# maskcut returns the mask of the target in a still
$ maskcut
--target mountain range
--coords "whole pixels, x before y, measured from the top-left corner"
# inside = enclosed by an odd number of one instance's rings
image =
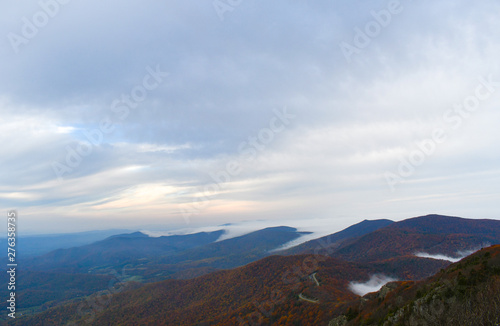
[[[223,231],[153,238],[141,233],[117,235],[85,246],[58,250],[23,261],[25,269],[20,272],[32,279],[18,291],[26,304],[23,317],[16,319],[15,325],[64,325],[68,323],[103,325],[329,325],[352,325],[388,323],[410,325],[410,320],[421,318],[411,313],[416,304],[424,309],[433,299],[435,284],[447,284],[442,293],[463,303],[457,292],[466,295],[486,286],[498,287],[497,273],[500,238],[500,221],[473,219],[436,215],[428,215],[395,222],[389,220],[363,221],[339,232],[284,250],[275,250],[306,234],[290,227],[268,228],[218,242]],[[53,293],[47,301],[31,299],[42,294],[58,277],[61,281],[56,288],[67,286],[67,290]],[[361,288],[372,289],[375,293],[363,294]],[[481,275],[475,282],[467,281],[476,274]],[[499,296],[500,292],[496,290],[485,294]],[[448,301],[443,301],[445,306],[456,307]],[[395,301],[382,306],[386,299]],[[401,293],[401,299],[391,293]],[[97,307],[90,302],[102,302]],[[471,258],[478,264],[467,263]]]

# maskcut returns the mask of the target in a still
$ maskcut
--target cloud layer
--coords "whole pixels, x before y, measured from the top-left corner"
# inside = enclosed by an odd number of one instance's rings
[[[226,11],[218,11],[210,0],[194,3],[178,1],[138,3],[49,0],[31,3],[9,2],[0,15],[0,55],[0,140],[3,152],[0,176],[0,206],[5,210],[18,208],[24,232],[52,232],[115,227],[167,226],[173,228],[260,219],[276,220],[330,218],[340,228],[366,218],[398,219],[430,213],[498,219],[499,178],[497,141],[500,137],[498,104],[500,89],[498,2],[491,0],[475,3],[460,1],[345,2],[339,1],[294,2],[280,0],[267,3],[244,1]],[[352,52],[344,51],[347,43]]]
[[[424,252],[419,252],[415,253],[415,256],[424,258],[428,258],[440,260],[446,260],[452,262],[457,262],[470,255],[479,250],[481,249],[479,248],[477,249],[464,251],[460,251],[453,257],[447,255],[441,254],[431,254]]]
[[[381,274],[379,275],[372,275],[368,281],[363,283],[353,282],[349,283],[349,289],[354,293],[360,296],[363,296],[368,293],[379,291],[384,285],[390,282],[396,281],[398,280]]]

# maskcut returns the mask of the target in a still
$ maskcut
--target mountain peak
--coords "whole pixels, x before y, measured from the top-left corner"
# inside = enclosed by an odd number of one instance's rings
[[[139,231],[135,232],[127,234],[120,234],[109,237],[108,239],[111,238],[149,238],[149,236]]]

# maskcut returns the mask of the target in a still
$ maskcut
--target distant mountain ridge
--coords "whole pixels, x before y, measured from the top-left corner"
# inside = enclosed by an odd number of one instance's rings
[[[115,235],[103,240],[88,245],[66,249],[59,249],[44,255],[30,259],[25,261],[25,266],[31,270],[64,272],[75,273],[86,273],[91,269],[101,266],[113,266],[122,265],[132,260],[147,258],[155,258],[163,255],[172,254],[180,250],[184,250],[214,242],[223,234],[223,230],[206,233],[208,232],[204,232],[186,235],[174,235],[166,237],[150,237],[140,232],[128,234]]]
[[[128,273],[137,273],[143,278],[163,279],[171,276],[183,278],[181,272],[189,270],[199,270],[193,274],[198,275],[218,269],[237,267],[262,258],[269,255],[271,250],[299,237],[304,234],[294,228],[281,226],[263,229],[238,237],[217,241],[224,232],[223,230],[183,235],[176,235],[157,237],[150,237],[140,232],[112,236],[104,240],[85,246],[67,249],[60,249],[44,255],[27,260],[24,265],[30,270],[63,272],[68,273],[101,273],[105,274],[108,269],[115,269],[127,266]]]
[[[445,260],[417,257],[418,252],[454,256],[459,250],[480,249],[481,245],[500,244],[500,220],[468,219],[439,215],[427,215],[396,222],[386,220],[364,221],[329,236],[313,240],[281,253],[286,255],[270,255],[271,250],[300,236],[296,229],[288,227],[267,228],[238,237],[216,242],[220,234],[195,235],[200,244],[160,256],[148,253],[130,260],[124,252],[133,244],[142,244],[141,249],[152,239],[140,233],[114,236],[86,247],[75,256],[50,254],[68,259],[69,267],[77,266],[79,271],[106,272],[106,266],[123,267],[129,279],[141,278],[148,281],[173,279],[140,286],[114,296],[111,303],[105,310],[95,312],[97,324],[147,325],[247,325],[292,325],[297,320],[302,325],[325,325],[334,318],[345,318],[347,323],[363,315],[362,323],[372,322],[362,312],[352,310],[363,302],[349,288],[349,282],[366,282],[371,276],[380,274],[402,280],[404,284],[411,284],[457,265]],[[78,301],[68,305],[55,307],[32,317],[17,320],[16,325],[33,325],[47,319],[55,325],[68,321],[84,322],[83,317],[75,315]],[[88,265],[103,246],[110,246],[105,253],[126,257],[116,264],[108,258],[107,265],[97,266]],[[54,265],[64,271],[64,258]],[[181,236],[173,241],[181,245],[185,239]],[[55,256],[45,255],[47,264]],[[376,305],[381,302],[378,298],[369,305]],[[498,253],[491,251],[490,255],[496,257]],[[473,271],[467,270],[468,275],[475,275]],[[389,284],[383,291],[392,290]],[[384,310],[390,315],[393,310]]]
[[[282,226],[267,228],[249,233],[238,237],[230,238],[225,240],[212,243],[199,247],[184,251],[178,255],[166,258],[171,262],[179,262],[187,259],[194,260],[225,256],[236,256],[251,253],[258,255],[263,255],[281,245],[298,237],[307,232],[298,232],[296,228]]]
[[[314,254],[322,253],[326,254],[334,248],[339,247],[342,241],[362,236],[394,223],[393,221],[385,219],[379,220],[365,220],[359,223],[353,225],[343,230],[317,239],[311,240],[299,245],[283,251],[279,252],[279,254],[297,254],[316,253]]]
[[[292,228],[282,226],[255,231],[245,235],[216,242],[225,231],[206,232],[184,235],[176,235],[153,238],[139,232],[116,235],[86,246],[58,250],[26,261],[26,267],[32,270],[73,273],[105,273],[108,268],[120,268],[127,265],[132,273],[139,273],[141,278],[157,280],[170,277],[181,278],[192,277],[223,268],[234,268],[270,255],[271,251],[303,234]],[[478,249],[483,245],[500,243],[500,221],[466,219],[434,214],[395,222],[388,220],[365,220],[336,233],[307,242],[287,250],[274,252],[278,254],[323,254],[353,262],[385,264],[393,269],[406,264],[407,269],[398,276],[413,277],[420,275],[421,269],[417,265],[412,271],[412,264],[418,264],[419,260],[414,259],[417,252],[455,256],[457,252]]]
[[[500,221],[496,220],[474,219],[467,219],[438,215],[429,215],[413,218],[393,223],[361,237],[357,241],[341,246],[331,256],[352,261],[367,262],[404,256],[411,256],[420,251],[425,251],[432,254],[437,253],[453,256],[459,251],[480,249],[483,244],[488,245],[500,243]]]
[[[433,214],[406,219],[396,223],[389,227],[401,230],[417,230],[422,233],[443,234],[455,233],[464,234],[480,234],[497,238],[500,234],[498,227],[500,221],[489,219],[469,219],[458,217]]]
[[[116,230],[93,231],[88,231],[75,233],[59,234],[32,235],[24,236],[21,234],[17,235],[23,239],[17,245],[18,250],[24,258],[36,256],[48,253],[48,252],[59,249],[65,249],[90,244],[118,234],[123,234],[131,231],[122,229],[114,229]],[[5,247],[7,246],[7,238],[0,238],[0,246]]]

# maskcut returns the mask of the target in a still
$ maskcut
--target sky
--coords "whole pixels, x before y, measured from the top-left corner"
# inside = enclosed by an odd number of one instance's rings
[[[499,219],[500,175],[498,143],[500,136],[500,86],[499,1],[395,1],[289,1],[221,0],[183,1],[99,1],[41,0],[40,2],[3,2],[0,17],[0,209],[6,213],[16,208],[20,232],[35,233],[71,232],[113,228],[160,229],[198,227],[245,221],[282,221],[283,226],[315,219],[343,228],[366,219],[388,218],[396,220],[433,213],[466,217]]]

